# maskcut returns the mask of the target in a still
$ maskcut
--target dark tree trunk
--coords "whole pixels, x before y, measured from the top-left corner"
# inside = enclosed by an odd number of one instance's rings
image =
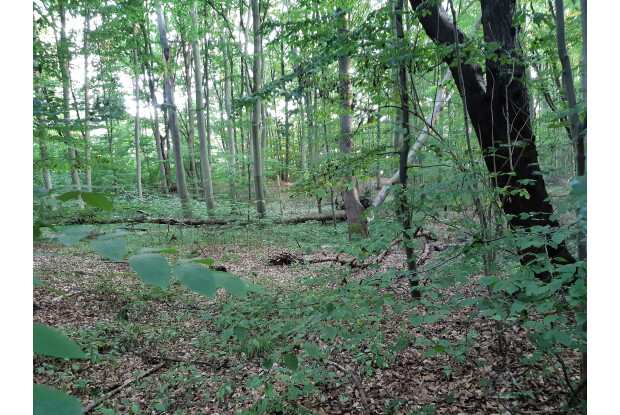
[[[495,42],[499,47],[496,52],[504,58],[496,61],[489,59],[485,61],[486,81],[481,67],[467,62],[467,52],[461,55],[463,83],[457,82],[459,93],[464,94],[468,113],[483,153],[485,163],[497,188],[503,189],[501,201],[505,214],[510,215],[510,227],[528,232],[535,226],[559,227],[558,222],[550,217],[553,211],[538,162],[538,156],[530,121],[529,104],[529,94],[524,81],[526,76],[519,38],[519,27],[512,24],[516,9],[516,0],[481,0],[482,20],[485,43]],[[410,0],[426,33],[439,44],[455,45],[455,28],[452,20],[440,5],[428,7],[429,14],[421,15],[423,0]],[[552,260],[561,259],[573,263],[574,259],[563,243],[556,247],[550,245],[522,249],[523,263],[531,263],[537,254],[546,253]],[[444,60],[450,67],[455,79],[459,79],[456,52],[445,55]],[[466,36],[457,26],[459,44],[465,44]],[[542,272],[538,277],[546,280],[550,277]],[[531,213],[522,217],[520,213]]]

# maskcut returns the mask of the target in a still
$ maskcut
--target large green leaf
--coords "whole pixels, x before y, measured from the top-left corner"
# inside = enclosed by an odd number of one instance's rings
[[[33,415],[82,415],[82,409],[81,402],[74,397],[54,388],[44,385],[33,384]]]
[[[73,225],[69,226],[63,226],[57,228],[60,233],[57,236],[58,241],[66,245],[72,245],[78,243],[82,239],[88,235],[88,231],[86,227],[81,225]]]
[[[308,354],[309,355],[317,359],[320,359],[321,355],[321,349],[313,343],[311,342],[307,342],[304,346],[305,349]]]
[[[222,272],[213,272],[213,276],[216,284],[224,289],[229,292],[240,297],[245,298],[248,290],[248,283],[242,280],[238,277],[231,274],[226,273]]]
[[[33,325],[33,353],[62,358],[85,358],[85,355],[76,343],[58,331],[50,327],[35,322]]]
[[[129,266],[135,271],[139,278],[148,283],[164,289],[169,285],[171,278],[171,271],[169,263],[162,255],[154,253],[146,253],[138,255],[134,255],[129,258]]]
[[[91,242],[91,248],[101,255],[107,258],[111,259],[115,261],[122,261],[122,260],[127,252],[127,244],[126,240],[122,239],[100,239]]]
[[[96,193],[89,193],[83,192],[81,196],[84,202],[89,205],[96,207],[100,209],[108,211],[112,209],[113,205],[107,197],[102,194]]]
[[[234,275],[222,272],[212,272],[216,283],[227,291],[242,298],[246,297],[247,292],[253,292],[263,294],[267,293],[262,287],[244,280]]]
[[[64,202],[69,200],[77,198],[82,193],[79,191],[70,191],[56,196],[57,198],[58,199]]]
[[[186,264],[182,264],[174,266],[173,271],[176,278],[189,289],[208,298],[213,298],[216,291],[216,289],[214,277],[209,269],[202,265],[193,263]]]
[[[298,366],[298,359],[294,354],[290,353],[284,353],[282,357],[285,365],[287,368],[293,371],[297,370]]]

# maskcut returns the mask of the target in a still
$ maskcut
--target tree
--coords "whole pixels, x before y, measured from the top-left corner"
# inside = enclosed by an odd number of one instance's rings
[[[201,169],[201,176],[203,187],[203,193],[208,213],[215,208],[213,190],[211,171],[211,166],[208,151],[208,145],[205,128],[205,118],[204,114],[205,106],[203,99],[203,95],[202,84],[203,86],[201,63],[200,58],[201,54],[198,34],[194,33],[195,38],[192,41],[192,48],[194,56],[194,68],[196,101],[196,108],[198,128],[200,155]],[[197,17],[197,7],[195,1],[193,10],[191,13],[193,29],[197,32],[198,28]]]
[[[351,68],[351,58],[348,49],[350,40],[347,39],[348,30],[348,13],[337,7],[338,21],[338,32],[341,37],[341,42],[344,46],[340,52],[340,56],[338,60],[338,91],[340,99],[340,110],[339,114],[340,126],[340,152],[344,154],[349,154],[353,152],[354,148],[354,141],[352,131],[352,91]],[[347,218],[347,222],[350,236],[357,234],[364,237],[368,236],[368,231],[366,222],[361,216],[364,210],[364,208],[360,201],[358,190],[353,177],[347,177],[344,194],[344,201]]]
[[[538,161],[538,154],[532,129],[529,111],[529,96],[525,81],[525,66],[519,41],[519,26],[514,23],[516,0],[481,0],[482,26],[487,47],[497,48],[493,54],[488,54],[485,61],[484,77],[482,67],[472,62],[467,53],[462,53],[460,66],[453,48],[455,44],[463,45],[467,43],[467,38],[441,5],[431,5],[421,0],[409,0],[428,36],[442,46],[451,46],[450,52],[442,58],[450,67],[454,78],[459,79],[458,71],[461,67],[463,83],[457,82],[459,93],[465,97],[467,111],[482,150],[485,163],[492,176],[493,185],[501,191],[501,204],[512,228],[528,232],[539,226],[556,228],[560,225],[552,216],[553,210]],[[563,241],[557,246],[546,244],[542,246],[532,246],[521,249],[524,264],[531,264],[540,253],[554,261],[575,262]],[[543,271],[536,273],[541,279],[549,280],[549,274]]]
[[[190,209],[189,200],[189,196],[186,183],[184,170],[180,136],[177,118],[177,110],[174,97],[174,79],[171,68],[172,64],[162,8],[159,4],[156,9],[159,34],[161,44],[165,74],[165,85],[164,90],[165,102],[167,106],[169,127],[172,135],[173,150],[178,196],[182,205],[183,214],[185,218],[191,218],[193,215]]]
[[[257,211],[262,218],[265,215],[266,209],[263,179],[263,154],[260,137],[261,109],[262,99],[256,95],[260,89],[262,84],[263,69],[261,56],[262,54],[262,43],[261,20],[258,0],[251,0],[251,5],[253,21],[254,46],[253,61],[253,90],[254,98],[256,99],[252,114],[252,119],[251,134],[253,153],[254,171],[254,178],[255,200]]]

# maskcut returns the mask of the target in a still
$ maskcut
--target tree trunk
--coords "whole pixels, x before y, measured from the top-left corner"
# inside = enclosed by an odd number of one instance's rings
[[[137,42],[136,38],[137,34],[137,25],[134,29],[134,55],[135,77],[135,97],[136,103],[135,110],[136,112],[134,126],[134,140],[136,156],[136,170],[137,180],[138,198],[142,198],[141,164],[140,151],[140,126],[139,119],[140,115],[139,96],[139,76],[140,72],[138,64],[137,46]]]
[[[410,149],[409,100],[407,81],[407,72],[405,64],[400,64],[398,68],[399,90],[401,114],[401,123],[400,128],[403,133],[402,147],[399,151],[399,168],[401,188],[397,193],[398,201],[398,212],[403,228],[403,237],[406,254],[407,269],[410,273],[409,280],[411,293],[411,297],[415,299],[421,296],[418,288],[419,282],[417,276],[414,276],[416,271],[416,259],[413,250],[413,248],[409,242],[413,236],[411,229],[411,211],[408,205],[407,187],[408,171],[408,157]],[[403,13],[403,0],[396,0],[394,15],[394,19],[398,40],[402,42],[404,38],[404,34],[402,17]]]
[[[194,107],[193,105],[190,70],[191,62],[191,56],[189,48],[184,39],[182,37],[182,46],[184,58],[185,76],[185,82],[187,95],[188,109],[188,116],[189,122],[187,139],[190,164],[190,169],[193,181],[195,194],[199,196],[199,191],[197,171],[194,153],[195,120],[194,119]]]
[[[528,91],[524,83],[525,71],[519,41],[519,28],[512,24],[516,9],[516,0],[482,0],[482,21],[485,42],[499,44],[499,53],[510,59],[486,60],[486,85],[481,67],[476,64],[467,62],[469,56],[463,55],[461,65],[464,84],[457,83],[459,93],[465,95],[468,113],[480,144],[487,169],[492,173],[495,187],[503,190],[501,201],[505,214],[510,215],[509,223],[512,228],[529,231],[536,226],[559,227],[558,221],[550,219],[553,211],[538,162],[538,156],[530,121]],[[455,45],[454,25],[444,9],[439,4],[428,8],[429,13],[419,16],[421,24],[428,35],[439,44]],[[522,249],[524,264],[532,263],[538,254],[546,255],[555,262],[556,257],[572,264],[574,260],[563,242],[557,248],[550,245]],[[454,76],[458,76],[455,53],[448,53],[443,59],[449,65]],[[464,44],[467,38],[457,26],[458,44]],[[422,0],[410,0],[411,6],[415,9],[426,3]],[[548,281],[549,275],[543,272],[537,277]]]
[[[339,116],[340,126],[340,152],[344,154],[352,153],[354,149],[354,142],[352,134],[352,84],[350,72],[351,72],[351,59],[349,54],[345,51],[339,59],[338,86],[338,90],[340,98],[340,112]],[[355,234],[367,237],[368,233],[367,224],[365,220],[361,218],[364,209],[360,201],[358,190],[356,185],[354,177],[348,177],[344,180],[348,181],[347,187],[352,187],[344,192],[344,201],[348,227],[349,237]],[[348,33],[348,13],[344,12],[339,7],[336,12],[341,14],[338,19],[338,32],[341,37],[341,44],[349,44],[343,39]]]
[[[168,110],[168,120],[170,131],[172,136],[173,152],[178,196],[181,202],[183,214],[184,218],[189,218],[193,217],[190,206],[190,202],[185,177],[181,145],[174,94],[174,81],[170,66],[172,65],[170,51],[167,38],[163,12],[159,4],[157,9],[157,18],[159,34],[162,49],[165,74],[165,82],[164,95]]]
[[[147,74],[147,79],[149,91],[149,108],[153,107],[152,126],[158,160],[158,167],[160,174],[161,185],[164,194],[168,196],[169,182],[166,173],[166,161],[163,149],[163,143],[159,128],[159,107],[155,93],[153,75],[149,61],[147,58],[145,66]],[[142,26],[142,30],[145,43],[145,53],[148,46],[149,55],[152,55],[151,45],[146,33],[144,26]]]
[[[441,84],[438,89],[435,97],[433,110],[427,116],[423,129],[410,150],[408,156],[407,163],[412,163],[414,158],[418,153],[424,144],[429,135],[430,130],[436,122],[440,113],[450,100],[452,96],[452,91],[446,98],[447,82],[453,77],[449,69],[444,76]],[[379,206],[384,202],[391,186],[400,182],[400,169],[394,173],[394,174],[382,188],[373,201],[373,206]]]
[[[208,152],[208,144],[205,132],[205,124],[203,96],[202,85],[202,75],[200,57],[200,48],[199,41],[196,37],[192,42],[192,46],[194,57],[194,70],[196,93],[196,98],[198,129],[200,151],[201,171],[201,176],[203,187],[203,192],[207,210],[208,214],[215,208],[210,163]],[[197,7],[195,2],[193,12],[191,13],[193,28],[198,29],[197,16]]]
[[[85,132],[84,133],[86,166],[85,167],[85,174],[87,191],[92,192],[92,178],[91,155],[90,123],[90,95],[89,97],[90,89],[90,80],[88,74],[89,47],[88,38],[90,30],[90,16],[87,10],[85,17],[84,26],[84,98],[85,102],[84,107]]]
[[[252,139],[254,170],[254,177],[255,199],[258,213],[260,217],[264,217],[266,209],[263,180],[263,154],[260,140],[261,104],[261,99],[257,98],[252,114],[252,126],[251,131]],[[258,0],[251,0],[251,5],[253,20],[254,48],[253,57],[253,94],[256,94],[260,89],[262,85],[262,78],[263,72],[261,54],[262,56],[262,40],[260,14]]]
[[[61,73],[63,94],[63,101],[64,105],[63,114],[63,118],[65,122],[66,134],[64,134],[68,147],[68,160],[70,164],[70,172],[73,186],[78,190],[81,190],[80,180],[76,166],[76,153],[71,144],[71,131],[69,130],[70,118],[70,84],[69,69],[70,53],[66,33],[66,18],[65,5],[62,1],[59,6],[59,10],[61,23],[60,40],[58,47],[58,55]]]

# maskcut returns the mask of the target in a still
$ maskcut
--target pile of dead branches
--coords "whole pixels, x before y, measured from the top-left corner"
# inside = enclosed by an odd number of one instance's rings
[[[278,252],[280,253],[273,254],[268,257],[268,261],[269,265],[275,265],[279,266],[290,265],[297,263],[303,264],[304,260],[302,257],[290,252],[284,251]]]

